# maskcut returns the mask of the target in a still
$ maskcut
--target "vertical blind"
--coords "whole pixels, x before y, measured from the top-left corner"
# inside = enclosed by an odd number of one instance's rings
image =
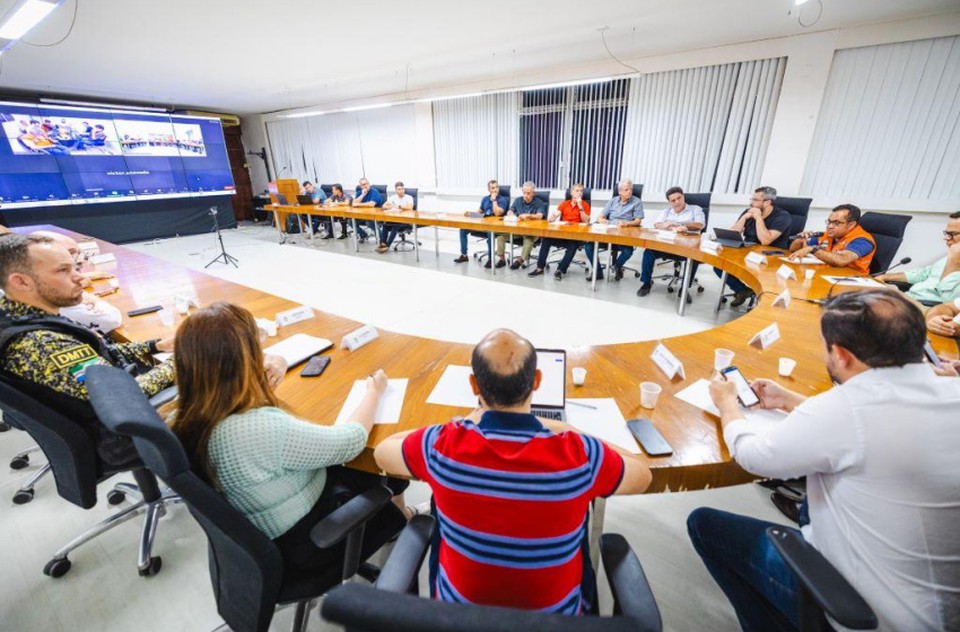
[[[267,123],[267,133],[277,177],[316,181],[323,183],[341,182],[346,187],[352,187],[360,177],[367,177],[372,183],[392,185],[395,180],[413,179],[410,152],[415,149],[415,130],[414,106],[409,104],[380,109],[355,112],[343,112],[306,118],[271,121]]]
[[[454,188],[484,188],[487,181],[494,178],[505,184],[514,184],[517,174],[519,126],[516,92],[433,102],[432,106],[436,173],[438,186]]]
[[[835,53],[801,187],[802,193],[820,196],[841,197],[960,199],[960,36],[842,50]]]
[[[641,75],[632,81],[628,101],[622,167],[623,176],[645,183],[648,191],[664,191],[671,186],[678,185],[689,191],[711,191],[723,193],[741,193],[751,191],[758,186],[786,63],[786,58],[775,58]]]

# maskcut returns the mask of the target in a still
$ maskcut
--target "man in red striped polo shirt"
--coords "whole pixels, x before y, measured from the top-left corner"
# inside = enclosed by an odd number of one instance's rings
[[[587,521],[591,500],[602,496],[642,493],[652,480],[649,469],[641,459],[559,422],[539,419],[531,414],[532,393],[541,383],[534,346],[513,331],[502,329],[491,333],[473,350],[471,384],[482,405],[465,419],[390,436],[375,449],[376,463],[389,474],[415,477],[431,485],[438,528],[430,558],[431,593],[436,599],[576,614],[596,612],[596,586],[587,546]]]

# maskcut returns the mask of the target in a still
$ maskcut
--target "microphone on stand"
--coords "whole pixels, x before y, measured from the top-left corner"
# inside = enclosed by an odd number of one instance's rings
[[[898,262],[890,266],[886,269],[882,271],[874,273],[869,276],[874,277],[884,274],[897,267],[911,263],[912,259],[911,257],[905,257]]]
[[[824,231],[817,231],[809,234],[807,238],[816,238],[818,239],[824,235]],[[788,237],[789,241],[791,242],[797,239],[802,237],[804,233],[802,232]]]

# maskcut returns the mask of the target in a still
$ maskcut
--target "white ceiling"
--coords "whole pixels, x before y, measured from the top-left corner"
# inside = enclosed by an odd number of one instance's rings
[[[598,28],[609,27],[605,34],[611,53],[622,59],[797,34],[803,32],[957,11],[958,0],[822,0],[822,17],[807,30],[788,11],[792,0],[486,0],[482,3],[457,0],[360,1],[255,0],[68,0],[12,50],[0,56],[0,88],[197,107],[241,114],[265,112],[386,95],[410,96],[430,90],[507,77],[516,85],[530,85],[524,78],[558,67],[609,61]],[[820,7],[812,0],[801,11],[804,22],[814,19]],[[77,5],[76,22],[68,38],[56,46],[34,46],[58,42],[67,32]],[[0,0],[1,16],[18,0]]]

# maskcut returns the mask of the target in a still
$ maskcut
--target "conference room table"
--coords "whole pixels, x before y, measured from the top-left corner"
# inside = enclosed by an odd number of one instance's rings
[[[584,367],[588,371],[585,385],[577,387],[567,375],[567,398],[614,398],[624,418],[649,418],[674,449],[670,456],[653,457],[641,455],[654,473],[649,492],[692,490],[738,484],[755,479],[732,460],[717,418],[679,399],[674,394],[713,372],[714,350],[721,347],[735,352],[734,363],[748,378],[769,377],[805,395],[814,395],[832,386],[825,369],[818,322],[820,306],[804,301],[825,296],[832,288],[821,276],[843,272],[817,265],[815,279],[805,281],[802,266],[790,264],[800,280],[784,280],[776,272],[782,262],[770,256],[768,265],[747,264],[744,257],[753,249],[724,249],[715,254],[699,250],[699,238],[678,236],[674,243],[656,241],[656,233],[634,227],[594,233],[581,226],[546,226],[544,222],[507,225],[496,223],[496,231],[597,240],[604,243],[649,247],[697,260],[735,275],[759,293],[757,307],[728,323],[697,333],[657,340],[654,332],[646,331],[640,310],[637,314],[637,342],[567,348],[568,367]],[[279,397],[298,417],[320,424],[333,424],[354,382],[382,367],[390,378],[409,378],[399,424],[373,426],[365,451],[348,465],[377,472],[371,450],[389,434],[445,422],[470,409],[426,403],[427,399],[447,365],[469,365],[472,345],[379,330],[379,338],[352,352],[340,346],[341,337],[364,324],[315,309],[313,318],[280,328],[277,337],[267,339],[267,346],[300,332],[333,340],[330,368],[319,378],[300,378],[299,367],[292,367],[278,390]],[[113,253],[117,259],[93,268],[115,274],[120,289],[104,298],[124,312],[124,321],[115,334],[120,340],[144,340],[170,336],[187,316],[175,313],[176,295],[193,296],[201,306],[224,300],[244,306],[257,317],[273,319],[278,312],[300,306],[292,301],[98,239],[100,253]],[[684,364],[685,378],[668,379],[650,357],[660,341]],[[490,220],[410,213],[402,219],[458,228],[490,225]],[[653,380],[664,388],[654,410],[641,407],[639,383]],[[776,322],[781,338],[764,350],[747,343],[755,334]],[[129,318],[128,310],[159,304],[174,312],[173,325],[164,325],[157,312]],[[957,340],[930,335],[934,347],[943,357],[958,358]],[[779,358],[790,357],[798,363],[789,379],[777,377]],[[16,228],[21,233],[44,229],[66,233],[81,242],[86,237],[50,225]],[[787,308],[773,307],[774,297],[786,287],[794,299]],[[376,216],[374,211],[352,210],[349,216],[364,219]],[[94,290],[109,290],[108,280],[94,281]],[[491,321],[490,328],[510,324]]]

